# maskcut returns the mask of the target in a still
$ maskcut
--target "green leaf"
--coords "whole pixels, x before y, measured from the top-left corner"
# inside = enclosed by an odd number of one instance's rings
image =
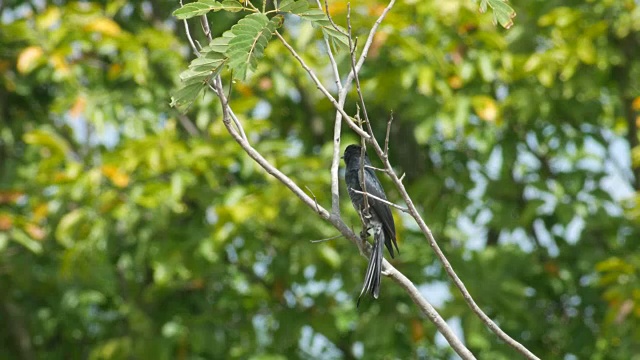
[[[336,30],[327,16],[321,9],[315,8],[309,9],[309,3],[305,0],[283,0],[279,5],[278,11],[283,12],[288,12],[310,22],[314,25],[320,27],[323,33],[328,36],[330,40],[336,47],[347,48],[349,44],[345,29],[336,25],[340,31]]]
[[[192,61],[188,69],[181,73],[180,77],[183,82],[183,86],[172,94],[171,106],[178,108],[182,112],[186,111],[196,99],[201,91],[212,78],[218,75],[227,60],[223,53],[228,45],[228,39],[222,38],[217,38],[212,41],[210,45],[202,49],[200,56]]]
[[[57,155],[65,156],[69,152],[71,148],[68,142],[62,137],[55,133],[48,130],[42,130],[38,129],[25,133],[23,137],[24,142],[31,145],[37,145],[42,146],[47,148]]]
[[[22,231],[14,228],[11,232],[10,238],[15,242],[20,244],[32,252],[36,254],[41,254],[43,249],[42,244],[36,240],[33,239],[26,234]]]
[[[58,242],[63,246],[67,248],[72,248],[76,240],[78,240],[76,235],[80,224],[84,219],[86,222],[86,217],[82,209],[76,209],[69,212],[63,216],[59,222],[57,227],[55,231],[55,237]]]
[[[506,0],[481,0],[480,7],[480,12],[486,12],[487,5],[492,8],[493,12],[494,24],[499,23],[506,29],[510,29],[513,25],[513,18],[515,18],[516,14],[515,10],[508,5]]]
[[[229,59],[228,65],[230,69],[234,71],[234,76],[241,80],[245,79],[248,71],[253,71],[257,66],[257,61],[263,56],[265,48],[276,29],[281,26],[283,20],[282,16],[276,16],[269,20],[266,15],[257,13],[248,15],[231,28],[231,32],[235,35],[229,42],[226,54]]]
[[[309,3],[304,0],[300,1],[290,0],[284,0],[279,3],[278,11],[283,12],[289,12],[293,14],[298,14],[304,11],[309,9]]]
[[[197,16],[204,15],[212,11],[216,12],[217,11],[223,10],[231,12],[237,12],[243,10],[247,10],[240,2],[233,0],[225,0],[221,2],[210,0],[199,0],[198,2],[190,3],[183,5],[181,8],[174,11],[173,15],[179,19],[188,19]]]

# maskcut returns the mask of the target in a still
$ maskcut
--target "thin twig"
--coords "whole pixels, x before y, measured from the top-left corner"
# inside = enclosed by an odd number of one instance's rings
[[[339,173],[340,151],[341,138],[342,116],[337,110],[334,122],[333,145],[333,150],[331,168],[330,172],[331,176],[331,186],[332,202],[331,209],[332,213],[339,216],[340,215],[339,196]],[[342,108],[344,105],[344,101],[345,97],[341,96],[342,86],[338,66],[332,51],[327,34],[323,32],[324,41],[333,71],[336,85],[339,95],[338,106]],[[332,24],[333,22],[329,10],[328,4],[325,0],[325,13]],[[322,8],[320,0],[316,0],[319,8]]]
[[[223,123],[230,134],[249,156],[268,172],[286,186],[308,206],[316,210],[321,217],[327,220],[346,237],[357,245],[363,241],[354,232],[349,229],[339,216],[330,213],[307,195],[289,178],[272,165],[257,151],[250,145],[246,138],[241,135],[240,131],[242,127],[235,127],[231,125],[234,114],[222,89],[222,83],[219,74],[211,86],[220,100],[223,110]],[[449,342],[453,349],[464,359],[474,359],[473,355],[469,352],[428,302],[420,294],[412,283],[385,260],[383,262],[384,271],[404,288],[423,312],[436,326]],[[344,103],[343,97],[339,96],[340,102],[336,102],[334,98],[326,91],[315,75],[304,63],[298,55],[296,58],[313,78],[317,86],[336,108],[337,113],[341,116],[345,116],[350,127],[364,139],[371,140],[379,157],[382,151],[376,140],[357,126],[341,107]],[[346,95],[348,85],[353,80],[349,79],[356,76],[363,63],[376,30],[383,18],[393,5],[396,0],[391,0],[389,4],[370,32],[369,37],[358,62],[353,68],[348,80],[339,95]],[[387,159],[384,164],[398,187],[398,180]],[[210,41],[211,35],[205,16],[203,28]],[[408,202],[410,212],[414,218],[418,214],[412,202]],[[287,48],[296,56],[295,52],[278,33],[277,35]],[[399,183],[403,197],[408,196],[403,186]],[[430,243],[435,243],[431,234]],[[430,232],[425,223],[424,227]]]
[[[241,123],[236,114],[232,111],[230,111],[230,116],[240,135],[247,141],[248,141],[245,131]],[[210,89],[214,92],[214,94],[218,95],[218,91],[215,86],[215,84],[217,80],[217,78],[211,81],[207,84]]]
[[[375,138],[370,141],[376,153],[383,163],[389,175],[406,203],[409,212],[416,222],[427,239],[429,244],[440,261],[443,265],[447,274],[461,293],[464,299],[473,312],[484,322],[486,326],[500,338],[530,360],[539,360],[539,358],[521,344],[507,334],[490,318],[485,314],[472,297],[464,284],[453,269],[449,261],[437,243],[430,229],[420,215],[406,189],[401,181],[394,172],[388,158],[384,156],[384,152]]]
[[[468,350],[444,320],[439,316],[435,310],[419,292],[413,283],[398,271],[385,259],[383,259],[383,267],[385,272],[396,282],[408,292],[412,299],[418,306],[423,313],[430,319],[447,340],[456,353],[464,360],[474,360],[475,358],[472,353]],[[250,157],[268,173],[285,185],[309,207],[315,209],[316,203],[288,177],[270,163],[244,139],[240,135],[232,125],[229,117],[230,109],[224,111],[223,123],[232,137]],[[332,215],[318,204],[319,211],[318,213],[323,219],[327,220],[348,239],[354,243],[362,252],[361,245],[364,241],[354,233],[342,220],[339,216]],[[221,104],[226,107],[228,106],[224,93],[220,90],[218,94]],[[216,83],[220,87],[220,80]]]
[[[393,111],[391,111],[389,119],[387,125],[385,140],[385,143],[384,153],[388,158],[389,148],[389,141],[391,125],[393,120]]]
[[[212,40],[212,34],[209,25],[207,16],[206,15],[202,15],[200,18],[201,25],[205,35],[209,41],[210,43]]]
[[[361,138],[361,150],[359,168],[359,180],[361,188],[365,193],[367,191],[366,186],[365,176],[364,169],[366,156],[366,142],[364,138]],[[362,218],[363,226],[366,230],[367,226],[367,222],[365,220],[369,215],[369,207],[368,198],[364,196],[364,208],[362,212]],[[356,118],[361,129],[362,129],[362,122],[359,116],[359,107],[356,103]]]
[[[433,307],[424,297],[411,281],[403,274],[395,268],[387,265],[387,261],[384,260],[385,267],[383,273],[388,276],[406,290],[413,301],[440,331],[456,353],[464,360],[475,359],[475,356],[460,342],[455,333],[449,331],[443,332],[439,329],[444,328],[448,328],[448,324],[446,322]]]
[[[199,136],[200,134],[199,130],[197,128],[186,115],[182,114],[178,114],[178,120],[182,126],[187,132],[189,135],[194,136]]]
[[[341,90],[342,86],[340,77],[337,63],[334,57],[333,52],[330,45],[328,35],[323,31],[323,36],[325,44],[330,61],[330,62],[334,75],[336,86],[338,90],[338,94]],[[329,10],[328,4],[325,0],[325,12],[330,22],[333,24],[334,28],[338,29],[336,25],[334,24],[331,16]],[[319,8],[322,9],[322,5],[320,0],[315,0]]]
[[[348,36],[350,52],[350,59],[352,67],[352,71],[356,85],[356,89],[360,103],[362,107],[364,117],[364,121],[367,127],[367,132],[370,137],[370,140],[376,142],[371,125],[369,119],[360,85],[358,73],[356,69],[356,63],[355,59],[356,55],[357,39],[353,42],[352,35],[352,29],[350,17],[351,12],[350,3],[347,3],[347,14]],[[363,150],[364,148],[364,139],[363,140]],[[361,129],[362,127],[361,123],[360,125]]]
[[[185,28],[185,32],[190,45],[194,53],[199,57],[200,55],[199,49],[196,46],[190,33],[190,31],[188,23],[186,19],[183,21]],[[181,8],[183,5],[183,1],[181,0],[179,1]]]
[[[206,14],[201,16],[200,21],[203,31],[207,37],[210,43],[212,40],[212,36],[211,31],[209,27],[208,20]],[[231,111],[230,116],[239,133],[243,138],[244,140],[248,140],[245,132],[243,127],[241,123],[235,114]],[[216,83],[221,81],[219,75],[207,83],[208,87],[217,95],[219,95],[219,90]],[[188,27],[185,23],[185,27],[187,30],[187,36],[190,42],[190,43],[194,43],[188,30]],[[195,45],[193,45],[194,51],[197,51]],[[201,53],[196,52],[197,56]],[[226,101],[229,99],[225,97]]]
[[[326,13],[327,17],[331,24],[334,29],[341,34],[345,36],[348,36],[348,34],[344,32],[341,28],[337,26],[333,20],[329,12],[328,0],[324,0]],[[317,0],[317,1],[319,5],[319,0]],[[320,4],[319,7],[321,7]]]
[[[327,238],[315,240],[310,240],[311,243],[316,243],[323,242],[339,238],[344,237],[343,233],[338,235]]]
[[[305,188],[312,194],[315,204],[316,210],[319,214],[320,212],[318,205],[317,199],[315,195],[308,186],[305,185]]]
[[[372,170],[386,173],[387,171],[386,169],[374,167],[369,165],[364,165],[366,166],[364,167]]]
[[[368,134],[358,127],[346,113],[342,107],[338,103],[335,99],[328,91],[310,68],[304,61],[300,56],[282,36],[277,30],[275,33],[278,38],[307,72],[317,87],[334,106],[341,114],[347,120],[347,124],[360,136],[366,139],[370,138],[369,134]]]
[[[403,212],[408,213],[410,213],[409,212],[408,208],[402,207],[389,201],[376,196],[371,194],[364,191],[360,191],[352,188],[350,190],[356,193],[364,195],[366,199],[367,198],[369,197],[388,205],[393,207]]]
[[[359,247],[361,253],[363,240],[359,237],[344,223],[340,217],[330,213],[310,197],[292,180],[270,163],[241,136],[236,128],[232,126],[231,116],[232,112],[222,88],[221,78],[218,74],[214,82],[216,93],[223,108],[223,123],[232,137],[250,157],[268,173],[286,186],[308,206],[316,210],[320,217],[328,221],[347,238]],[[471,360],[475,358],[456,336],[446,322],[440,318],[431,305],[417,291],[414,284],[400,273],[387,261],[383,259],[383,266],[386,273],[394,275],[393,279],[409,292],[410,296],[423,312],[434,324],[449,342],[453,349],[465,360]]]
[[[351,58],[352,70],[342,91],[347,91],[350,83],[350,79],[352,75],[355,80],[358,93],[364,114],[370,141],[374,148],[376,153],[383,162],[389,175],[400,192],[407,205],[409,212],[418,224],[421,230],[426,237],[430,245],[443,265],[448,275],[452,280],[473,312],[501,339],[507,343],[527,358],[533,360],[540,360],[536,356],[525,347],[507,334],[485,314],[482,310],[475,302],[466,288],[464,284],[454,271],[450,263],[436,242],[431,231],[418,212],[403,184],[394,172],[388,158],[387,154],[380,146],[374,136],[367,114],[359,84],[358,73],[368,50],[369,40],[372,40],[375,32],[386,12],[393,6],[394,0],[391,0],[389,4],[381,16],[372,29],[360,59],[356,65],[354,58],[355,49],[351,49]],[[352,33],[351,30],[349,4],[348,5],[347,19],[350,45]]]
[[[355,75],[359,72],[363,65],[367,55],[376,33],[380,25],[388,13],[394,5],[396,0],[391,0],[387,6],[383,11],[374,24],[371,29],[368,36],[363,48],[361,54],[355,67],[348,75],[343,85],[343,91],[344,93],[348,92]]]

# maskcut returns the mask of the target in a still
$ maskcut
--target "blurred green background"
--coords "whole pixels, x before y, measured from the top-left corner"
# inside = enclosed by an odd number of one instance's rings
[[[184,115],[169,106],[171,92],[179,86],[179,74],[193,58],[181,24],[172,17],[178,1],[8,1],[0,3],[0,359],[448,359],[453,352],[400,288],[383,278],[381,298],[354,306],[367,262],[345,238],[310,243],[338,233],[246,156],[225,131],[218,102],[207,92]],[[448,257],[480,306],[507,332],[543,359],[640,359],[640,146],[640,3],[636,0],[514,1],[515,25],[506,31],[471,0],[431,1],[400,0],[381,26],[360,77],[376,134],[382,140],[390,110],[395,119],[391,135],[391,159]],[[278,40],[272,40],[256,72],[246,82],[233,84],[231,103],[256,148],[328,208],[330,201],[330,166],[334,111]],[[392,264],[416,282],[479,359],[515,359],[519,356],[482,326],[450,283],[413,221],[396,212],[401,254]],[[295,17],[287,17],[282,32],[330,88],[333,81],[320,33]],[[361,43],[386,2],[353,2],[353,28]],[[241,15],[218,13],[209,17],[215,36],[228,29]],[[360,223],[342,189],[342,211],[345,221],[356,229]],[[345,26],[346,1],[329,0],[335,20]],[[402,200],[388,179],[383,179],[390,200]],[[343,75],[349,68],[348,57],[342,52],[336,55]],[[196,20],[190,28],[195,38],[206,44]],[[358,140],[345,126],[343,146]],[[354,115],[356,96],[352,92],[345,108]]]

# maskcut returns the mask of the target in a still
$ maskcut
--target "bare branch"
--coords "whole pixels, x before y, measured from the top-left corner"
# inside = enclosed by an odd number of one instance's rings
[[[223,118],[230,117],[234,123],[240,135],[246,141],[248,141],[243,127],[237,116],[233,113],[228,105],[228,98],[224,96],[223,89],[221,85],[221,76],[219,75],[213,80],[213,84],[208,84],[211,89],[219,96],[222,102],[222,98],[226,104],[222,104]],[[210,43],[212,40],[212,34],[209,26],[208,19],[206,15],[202,15],[200,18],[201,26]]]
[[[385,140],[385,143],[384,153],[388,158],[389,146],[389,141],[391,125],[393,120],[393,111],[391,111],[389,119],[387,125]]]
[[[364,170],[365,164],[365,158],[367,157],[366,152],[366,142],[364,138],[361,138],[361,149],[359,169],[359,180],[361,189],[365,192],[367,191],[366,186]],[[364,208],[361,216],[365,216],[365,217],[369,215],[369,206],[368,197],[364,197]],[[359,107],[357,106],[356,118],[361,129],[362,129],[362,121],[360,121],[359,112]],[[365,229],[367,228],[367,223],[363,217],[362,219],[362,224]]]
[[[432,306],[422,295],[413,283],[402,273],[390,265],[385,258],[384,263],[384,273],[405,289],[414,302],[439,330],[456,353],[463,359],[475,359],[475,357],[460,341],[456,335],[449,327],[445,321]],[[445,332],[441,331],[445,328]]]
[[[355,55],[357,43],[357,38],[355,42],[352,39],[352,30],[350,16],[351,12],[350,3],[347,3],[347,14],[348,36],[350,52],[350,58],[352,67],[352,71],[355,80],[357,93],[360,101],[360,106],[362,106],[363,113],[365,122],[367,126],[367,131],[371,139],[375,140],[372,129],[370,124],[365,102],[361,91],[358,73],[356,69]],[[364,150],[364,144],[363,146],[363,152]]]
[[[323,218],[330,221],[333,226],[344,236],[360,247],[363,240],[356,235],[342,220],[340,217],[330,214],[323,208],[317,204],[307,195],[289,178],[272,165],[268,161],[237,133],[231,125],[230,119],[227,117],[222,120],[228,131],[234,139],[252,159],[258,163],[262,168],[281,182],[286,186],[304,202],[308,206],[313,209],[318,206],[318,214]],[[462,359],[469,360],[476,359],[473,355],[456,336],[448,325],[440,316],[433,307],[419,292],[413,283],[405,276],[398,271],[385,259],[383,263],[385,271],[392,279],[407,291],[412,299],[445,337],[454,350]],[[223,93],[219,92],[220,100],[222,104],[226,104],[226,100]],[[228,114],[230,112],[226,111],[224,113]]]
[[[310,68],[304,61],[300,56],[282,36],[277,30],[275,33],[280,40],[283,44],[290,52],[307,72],[317,87],[334,106],[339,113],[347,119],[347,123],[357,134],[366,139],[370,139],[370,136],[356,125],[346,113],[342,107],[338,103],[335,99],[328,91]]]
[[[186,19],[183,21],[185,28],[185,32],[190,45],[193,51],[196,55],[196,56],[200,56],[199,50],[196,46],[190,33],[190,31],[188,23]],[[179,1],[181,8],[183,5],[183,1],[181,0]]]
[[[202,15],[200,18],[201,26],[204,32],[204,33],[209,41],[210,43],[212,40],[212,34],[209,25],[207,15]]]
[[[305,186],[306,189],[312,194],[315,204],[316,212],[320,213],[316,196],[315,195],[308,186]]]
[[[364,100],[360,90],[357,75],[363,64],[376,32],[382,20],[393,6],[396,0],[391,0],[371,30],[358,62],[355,61],[355,48],[350,49],[352,68],[347,80],[339,92],[338,101],[328,92],[314,73],[303,60],[278,32],[275,34],[308,73],[318,88],[330,101],[336,109],[336,127],[340,128],[340,120],[344,115],[350,128],[356,132],[362,139],[371,142],[378,156],[383,160],[386,170],[400,191],[408,207],[401,211],[408,211],[415,219],[450,276],[461,291],[465,299],[473,310],[498,336],[529,358],[538,359],[528,350],[504,333],[479,309],[439,248],[430,230],[420,217],[416,208],[397,175],[393,171],[387,157],[388,149],[388,140],[386,140],[384,152],[373,135],[364,104]],[[219,74],[209,85],[220,99],[223,115],[223,123],[229,133],[245,152],[268,173],[286,186],[308,206],[316,211],[322,218],[327,220],[344,236],[358,246],[362,253],[363,240],[359,237],[346,225],[335,211],[330,213],[304,192],[297,184],[271,164],[248,142],[240,123],[230,107],[228,99],[223,90]],[[435,310],[419,292],[413,283],[384,260],[384,272],[405,289],[424,314],[430,319],[449,342],[453,349],[464,359],[475,359],[473,355],[461,342]],[[361,105],[364,111],[368,131],[363,131],[343,109],[344,102],[351,83],[355,78]],[[340,132],[333,131],[338,139],[334,139],[334,158],[332,162],[332,193],[337,196],[337,191],[333,192],[334,174],[336,180],[339,162],[336,152],[339,147]],[[211,42],[211,32],[205,15],[200,20],[206,36]],[[332,197],[332,208],[337,202],[338,197]],[[365,255],[370,251],[368,245],[364,251]],[[399,208],[396,204],[388,203],[392,207]],[[366,200],[368,195],[363,187]],[[194,42],[191,48],[197,49]],[[390,129],[391,120],[386,127]]]
[[[348,92],[355,75],[359,72],[363,65],[367,55],[376,33],[380,25],[390,10],[391,10],[395,3],[395,0],[391,0],[387,6],[383,11],[374,24],[371,29],[368,36],[363,48],[362,52],[354,69],[352,69],[347,78],[343,86],[343,92]]]
[[[365,48],[357,64],[355,61],[355,49],[352,45],[352,35],[350,17],[350,4],[348,4],[347,16],[348,28],[348,35],[350,47],[350,54],[352,69],[346,83],[343,88],[343,91],[347,92],[352,78],[355,80],[356,87],[367,127],[367,132],[371,138],[366,139],[371,142],[377,154],[384,164],[387,172],[400,192],[408,207],[408,211],[418,224],[430,245],[443,265],[448,275],[452,280],[473,312],[501,339],[529,359],[539,359],[524,346],[509,336],[490,319],[475,302],[466,288],[451,266],[448,260],[438,245],[432,233],[418,212],[403,184],[393,170],[388,158],[388,134],[385,140],[385,150],[382,149],[374,136],[367,114],[363,96],[360,87],[358,73],[363,63],[374,35],[383,18],[393,5],[395,1],[391,0],[389,4],[370,32]],[[391,118],[387,126],[387,134],[390,132]]]
[[[344,236],[355,244],[363,252],[362,245],[364,241],[353,232],[342,220],[339,216],[331,214],[310,197],[292,180],[270,163],[242,137],[232,125],[230,116],[231,110],[228,106],[228,102],[222,89],[221,80],[219,75],[214,82],[220,102],[223,107],[223,123],[229,133],[245,152],[268,173],[286,186],[308,206],[317,211],[320,217],[327,220]],[[456,336],[448,325],[435,311],[428,301],[421,296],[414,285],[410,280],[400,273],[387,261],[383,260],[384,268],[387,274],[391,274],[393,279],[408,291],[413,300],[444,336],[459,356],[466,360],[476,359]]]
[[[199,136],[200,134],[198,129],[197,128],[186,115],[182,114],[178,114],[178,120],[182,126],[187,132],[189,135],[194,136]]]
[[[393,207],[403,212],[408,213],[409,213],[409,209],[400,206],[389,201],[376,196],[363,191],[360,191],[352,188],[350,190],[356,193],[361,194],[365,196],[365,198],[370,197],[381,202]]]
[[[331,187],[332,199],[331,212],[336,215],[340,216],[339,197],[339,172],[340,152],[342,117],[339,111],[336,111],[336,116],[334,122],[333,145],[333,150],[331,168],[330,172],[331,176]],[[337,63],[332,52],[327,33],[323,33],[324,41],[333,71],[336,85],[339,95],[338,106],[343,109],[345,97],[342,94],[342,85]],[[330,14],[328,4],[325,0],[325,12],[330,22],[333,24],[333,21]],[[322,8],[320,0],[316,0],[319,8]]]
[[[329,39],[327,34],[323,32],[323,36],[325,44],[332,68],[334,74],[335,80],[336,85],[339,93],[341,91],[342,87],[341,81],[337,64],[330,46]],[[325,1],[325,12],[329,20],[334,27],[339,31],[339,28],[334,24],[331,16],[329,10],[328,4],[326,0]],[[322,5],[320,0],[315,0],[319,8],[322,9]]]
[[[236,114],[234,113],[230,107],[229,108],[229,115],[234,123],[235,127],[236,125],[237,130],[244,140],[248,141],[246,134],[242,125]],[[207,84],[210,89],[217,95],[218,95],[218,91],[215,87],[215,83],[217,82],[217,78],[211,81]]]
[[[386,173],[387,171],[386,169],[374,167],[369,165],[365,165],[365,168],[371,169],[372,170],[381,172]]]
[[[474,313],[484,322],[486,326],[500,338],[528,359],[535,360],[539,360],[539,358],[521,344],[512,338],[507,334],[484,313],[481,308],[477,305],[464,284],[453,269],[450,263],[437,243],[431,231],[419,213],[402,182],[393,171],[391,164],[377,141],[373,138],[371,143],[379,158],[382,160],[387,172],[393,181],[407,205],[408,211],[414,219],[427,239],[429,244],[442,264],[446,272],[461,293],[465,301]]]
[[[316,243],[323,242],[335,239],[340,238],[344,236],[343,234],[341,234],[327,238],[316,240],[310,240],[311,243]]]

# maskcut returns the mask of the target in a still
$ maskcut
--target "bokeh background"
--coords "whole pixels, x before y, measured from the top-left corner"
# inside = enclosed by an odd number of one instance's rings
[[[169,106],[171,94],[192,57],[182,24],[170,16],[178,1],[0,1],[0,359],[448,359],[453,352],[398,286],[383,278],[381,299],[354,306],[367,262],[345,238],[310,243],[338,233],[256,165],[237,146],[222,126],[219,104],[206,92],[184,115]],[[473,0],[429,1],[399,0],[377,33],[361,78],[368,110],[380,139],[391,109],[395,119],[391,135],[391,160],[444,250],[477,302],[503,329],[543,359],[640,359],[640,198],[640,3],[636,0],[513,1],[515,24],[509,31],[492,23],[492,13],[480,14]],[[231,103],[256,148],[325,206],[330,203],[329,174],[334,111],[282,45],[273,40],[257,70],[246,82],[233,83]],[[479,359],[515,359],[519,356],[499,340],[470,312],[411,220],[396,212],[401,254],[392,264],[410,277],[437,307]],[[330,88],[333,82],[320,32],[295,17],[287,17],[283,33]],[[353,2],[353,26],[361,44],[386,2]],[[215,36],[229,28],[240,15],[217,13],[209,18]],[[345,25],[346,1],[329,0],[336,22]],[[346,222],[358,228],[359,220],[344,195],[341,209]],[[402,201],[388,179],[383,179],[390,200]],[[345,75],[349,59],[343,51],[336,56]],[[205,43],[197,21],[190,27],[195,38]],[[356,94],[350,94],[346,110],[355,114]],[[343,146],[358,139],[345,127]]]

